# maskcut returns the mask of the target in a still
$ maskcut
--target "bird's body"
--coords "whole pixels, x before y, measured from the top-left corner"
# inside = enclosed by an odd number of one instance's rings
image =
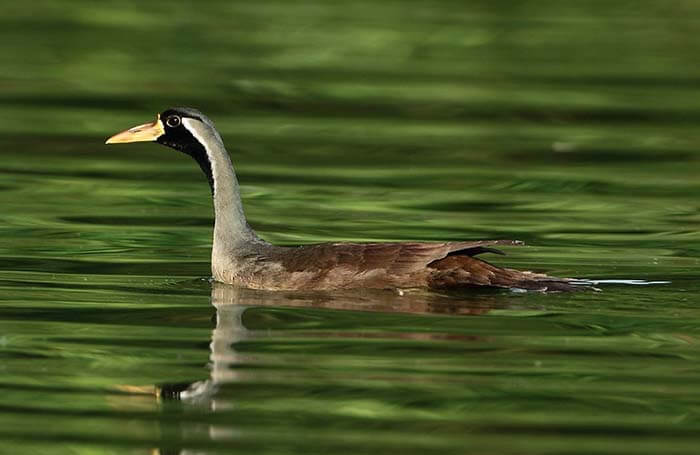
[[[308,245],[296,247],[281,247],[262,243],[238,253],[231,253],[212,263],[213,277],[220,282],[243,285],[248,288],[274,290],[325,290],[359,288],[385,288],[398,289],[420,287],[439,289],[453,289],[469,286],[486,286],[543,290],[548,289],[552,290],[570,286],[566,281],[532,273],[500,268],[472,256],[484,251],[486,244],[514,244],[514,242],[488,242],[416,243],[412,242],[390,243],[329,243]]]
[[[212,192],[215,215],[212,255],[212,274],[215,280],[254,289],[275,290],[325,290],[359,288],[381,288],[400,289],[421,287],[435,289],[455,289],[478,286],[549,291],[573,290],[577,286],[570,280],[529,272],[498,267],[473,256],[487,252],[501,253],[489,245],[518,245],[515,241],[490,241],[427,243],[408,242],[396,243],[330,243],[290,247],[275,246],[260,238],[246,222],[237,181],[231,160],[213,123],[197,110],[186,108],[167,109],[152,123],[137,126],[111,137],[106,143],[155,141],[188,154],[196,160],[207,177]]]

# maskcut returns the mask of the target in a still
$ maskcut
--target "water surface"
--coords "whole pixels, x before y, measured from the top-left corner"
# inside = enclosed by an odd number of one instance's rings
[[[700,154],[700,71],[697,65],[700,7],[685,1],[668,8],[657,2],[452,2],[279,2],[190,4],[80,1],[58,6],[50,1],[2,8],[0,35],[0,371],[0,453],[162,453],[329,453],[502,454],[696,453],[700,428],[698,270],[700,263]],[[104,147],[106,136],[149,119],[170,105],[193,105],[216,121],[236,165],[250,222],[266,240],[286,245],[327,241],[518,239],[527,242],[493,263],[592,280],[639,280],[661,284],[603,283],[600,292],[543,295],[500,292],[441,294],[418,292],[269,293],[241,290],[210,283],[211,203],[205,179],[190,158],[154,144]]]

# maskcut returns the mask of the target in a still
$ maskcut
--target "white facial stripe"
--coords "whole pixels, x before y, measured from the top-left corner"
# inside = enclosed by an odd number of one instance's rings
[[[182,118],[182,124],[195,138],[203,147],[205,149],[211,168],[214,187],[214,194],[216,194],[217,173],[216,166],[216,160],[208,146],[208,142],[202,135],[199,130],[198,125],[202,122],[189,118]]]

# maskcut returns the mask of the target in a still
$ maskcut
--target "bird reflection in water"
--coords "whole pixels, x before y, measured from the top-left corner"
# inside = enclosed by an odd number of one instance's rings
[[[360,311],[366,312],[464,316],[485,314],[494,309],[525,307],[520,295],[509,295],[502,292],[456,295],[441,295],[422,291],[408,292],[400,295],[392,291],[349,291],[345,293],[291,293],[248,290],[214,282],[212,286],[211,301],[216,310],[215,318],[216,324],[211,335],[209,360],[210,373],[208,378],[189,383],[164,383],[151,388],[149,393],[154,395],[162,412],[169,413],[176,412],[181,414],[189,411],[210,413],[223,412],[235,408],[235,399],[221,389],[227,384],[250,381],[256,373],[238,366],[256,364],[256,355],[236,351],[237,344],[244,341],[279,335],[281,331],[271,331],[261,325],[257,317],[253,329],[246,327],[246,312],[262,307]],[[221,441],[235,440],[241,433],[234,424],[168,419],[161,423],[160,431],[165,445],[153,453],[172,454],[206,453],[199,449],[193,453],[183,447],[192,446],[193,441]],[[480,340],[483,336],[444,333],[384,332],[380,329],[357,332],[330,331],[322,333],[314,330],[313,337],[386,338],[420,340]],[[123,387],[124,391],[137,392],[141,396],[148,391],[141,387]]]

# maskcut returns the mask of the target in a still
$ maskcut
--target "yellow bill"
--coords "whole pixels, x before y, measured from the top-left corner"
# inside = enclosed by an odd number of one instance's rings
[[[151,141],[156,141],[158,137],[165,134],[165,130],[158,114],[155,121],[151,123],[142,124],[116,134],[106,140],[105,144],[125,143]]]

